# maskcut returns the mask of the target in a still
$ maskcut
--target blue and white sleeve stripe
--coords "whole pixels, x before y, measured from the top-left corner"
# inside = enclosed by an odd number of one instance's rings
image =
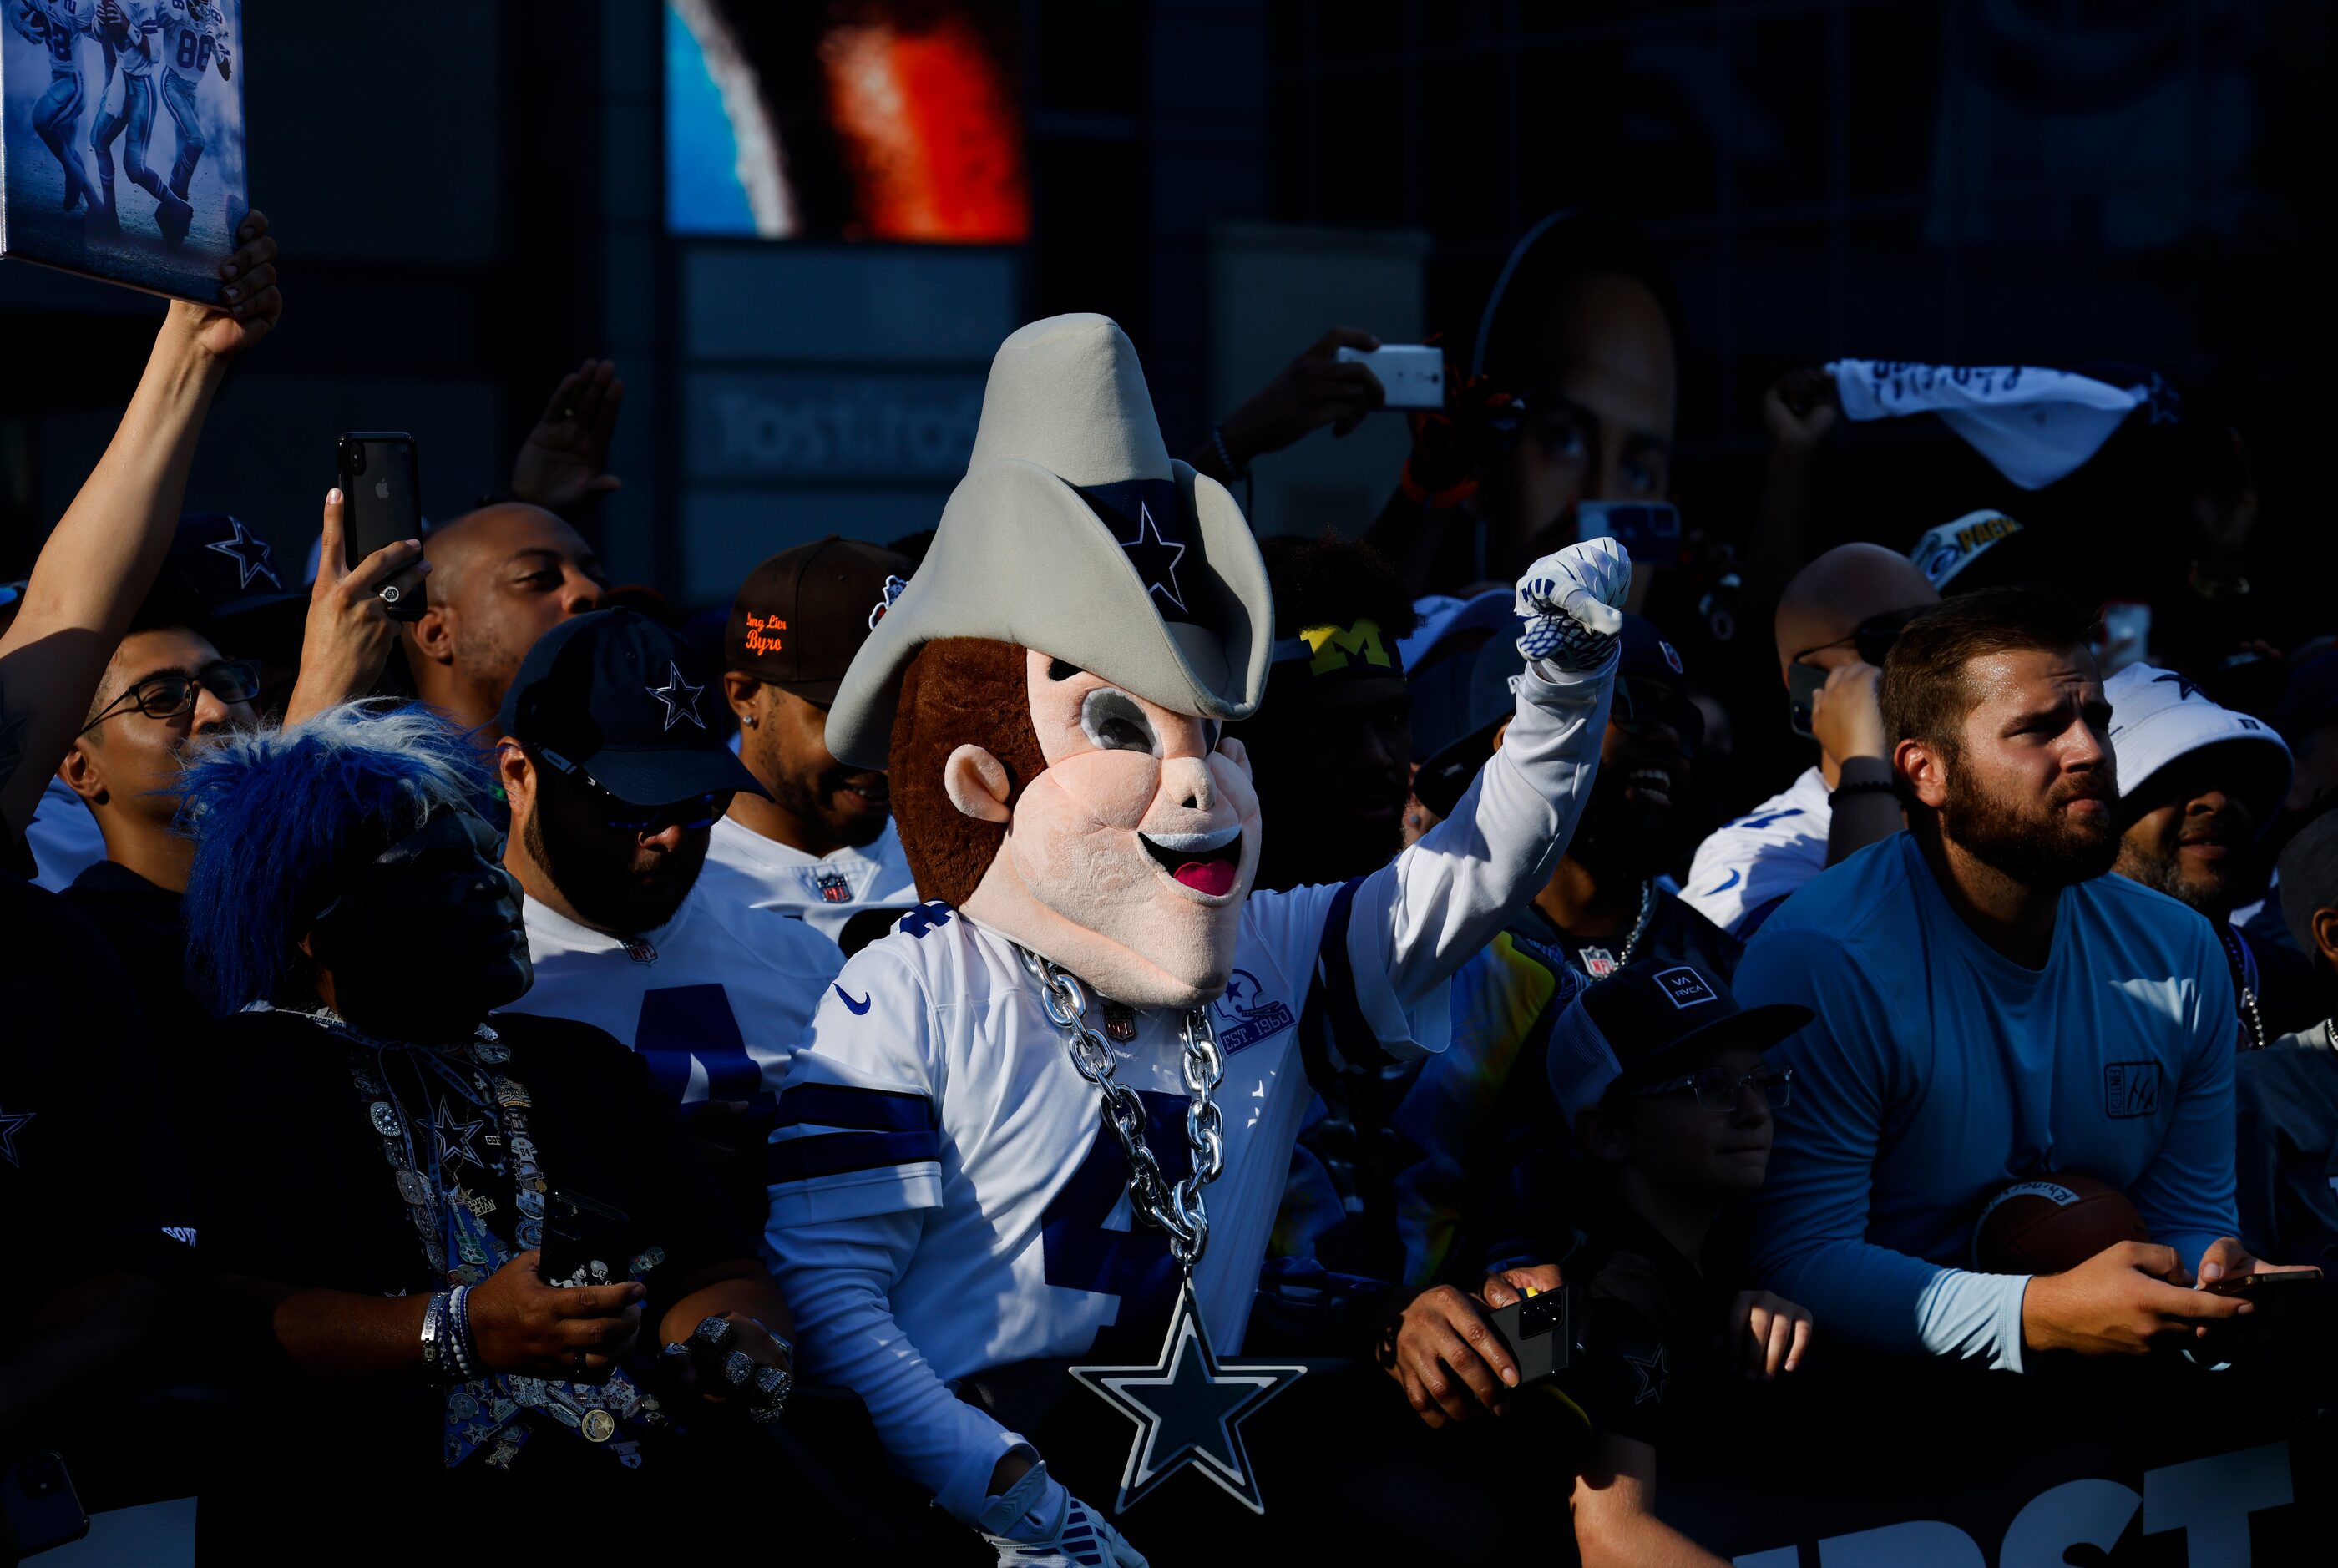
[[[936,1107],[926,1093],[800,1078],[784,1088],[767,1152],[767,1181],[772,1205],[771,1224],[782,1226],[939,1206],[940,1133]]]

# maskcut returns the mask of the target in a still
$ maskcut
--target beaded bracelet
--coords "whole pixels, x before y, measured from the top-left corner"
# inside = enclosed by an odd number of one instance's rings
[[[1236,465],[1223,436],[1222,426],[1213,426],[1211,432],[1212,441],[1223,472],[1229,480],[1245,478],[1249,475],[1247,469]]]
[[[472,1288],[467,1285],[458,1288],[451,1294],[449,1304],[453,1330],[448,1342],[454,1351],[456,1364],[463,1380],[469,1381],[476,1375],[477,1357],[472,1339],[467,1314],[467,1295]]]

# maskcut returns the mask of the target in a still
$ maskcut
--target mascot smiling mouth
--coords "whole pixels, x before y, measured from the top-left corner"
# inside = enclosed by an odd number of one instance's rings
[[[1239,824],[1197,833],[1138,833],[1149,855],[1173,880],[1208,897],[1222,897],[1233,892],[1238,882],[1243,838]]]

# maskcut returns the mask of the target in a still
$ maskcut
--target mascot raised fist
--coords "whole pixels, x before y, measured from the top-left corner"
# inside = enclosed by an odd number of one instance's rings
[[[771,1151],[771,1234],[811,1376],[853,1388],[867,1404],[895,1466],[1011,1556],[1104,1504],[1142,1541],[1144,1497],[1187,1467],[1257,1509],[1262,1494],[1235,1418],[1210,1427],[1223,1438],[1155,1468],[1148,1443],[1119,1457],[1039,1451],[1045,1433],[1010,1430],[1005,1399],[974,1399],[1008,1365],[1115,1357],[1206,1369],[1164,1381],[1201,1399],[1243,1338],[1314,1070],[1392,1062],[1444,1048],[1449,976],[1534,896],[1563,852],[1596,763],[1628,562],[1606,540],[1539,561],[1518,588],[1529,656],[1507,740],[1447,821],[1381,870],[1346,885],[1252,893],[1263,824],[1242,751],[1220,730],[1258,710],[1271,666],[1311,628],[1276,628],[1260,552],[1231,495],[1166,454],[1129,340],[1105,318],[1066,315],[1010,336],[995,358],[969,470],[948,500],[929,553],[856,657],[827,720],[828,747],[849,766],[886,769],[901,841],[926,903],[846,964],[790,1070]],[[1072,1374],[1137,1424],[1159,1421],[1115,1367],[1085,1366]],[[1223,1367],[1278,1394],[1299,1367]]]

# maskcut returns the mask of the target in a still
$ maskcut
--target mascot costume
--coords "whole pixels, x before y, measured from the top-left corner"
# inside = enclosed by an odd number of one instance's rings
[[[948,501],[929,553],[852,663],[826,722],[829,748],[850,767],[883,768],[923,904],[849,962],[820,1004],[814,1044],[791,1060],[772,1140],[771,1242],[812,1375],[864,1400],[894,1466],[1016,1563],[1143,1563],[1102,1511],[1069,1494],[1026,1440],[952,1391],[958,1382],[1010,1364],[1135,1351],[1159,1363],[1072,1372],[1140,1424],[1118,1506],[1187,1463],[1258,1508],[1238,1421],[1299,1370],[1219,1364],[1210,1347],[1240,1347],[1311,1086],[1296,1021],[1311,1005],[1338,1019],[1341,1047],[1381,1061],[1444,1048],[1449,977],[1543,887],[1567,843],[1596,766],[1629,563],[1610,540],[1582,543],[1537,563],[1518,587],[1528,661],[1508,739],[1446,822],[1381,870],[1345,885],[1251,895],[1262,828],[1242,749],[1220,729],[1254,712],[1274,659],[1339,656],[1332,629],[1307,628],[1278,645],[1262,557],[1231,494],[1167,455],[1132,345],[1110,319],[1080,314],[1037,321],[1008,338],[994,360],[969,469]],[[1179,1392],[1200,1399],[1203,1419],[1162,1408]]]

